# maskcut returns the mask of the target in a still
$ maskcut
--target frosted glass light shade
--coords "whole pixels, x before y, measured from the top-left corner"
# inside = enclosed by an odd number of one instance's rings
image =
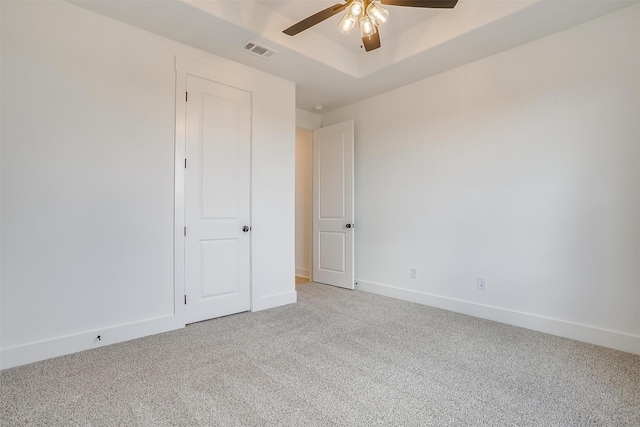
[[[357,17],[348,12],[343,17],[340,22],[339,21],[338,27],[340,31],[346,34],[350,34],[358,19]]]
[[[385,23],[389,15],[389,12],[379,4],[376,2],[371,2],[367,8],[366,12],[369,17],[374,20],[375,25],[379,25]]]
[[[363,16],[365,11],[364,7],[364,3],[363,0],[353,0],[349,7],[348,13],[356,17],[357,18],[359,18]]]
[[[364,17],[360,19],[360,25],[361,33],[362,37],[368,37],[376,33],[377,31],[376,27],[372,19],[368,16],[364,16]]]

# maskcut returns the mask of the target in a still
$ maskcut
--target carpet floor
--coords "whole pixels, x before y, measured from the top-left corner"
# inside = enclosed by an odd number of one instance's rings
[[[298,286],[298,303],[257,313],[245,313],[194,324],[179,330],[52,359],[0,372],[0,424],[5,427],[26,425],[165,426],[170,425],[279,426],[640,426],[640,356],[358,291],[350,291],[309,282]]]

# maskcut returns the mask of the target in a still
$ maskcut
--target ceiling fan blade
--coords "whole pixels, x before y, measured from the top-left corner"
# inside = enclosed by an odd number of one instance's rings
[[[428,8],[454,8],[456,5],[458,0],[381,0],[381,3],[386,5],[401,6],[415,7]]]
[[[282,32],[288,35],[292,36],[297,34],[327,19],[344,10],[350,2],[343,4],[336,4],[317,13],[308,17],[288,28]]]
[[[380,36],[378,31],[372,35],[367,37],[363,37],[362,39],[364,48],[366,52],[377,49],[377,48],[381,47]]]

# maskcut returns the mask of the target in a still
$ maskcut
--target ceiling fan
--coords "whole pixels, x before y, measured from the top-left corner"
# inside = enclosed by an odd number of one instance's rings
[[[458,0],[381,0],[380,2],[371,0],[348,0],[343,4],[336,4],[306,18],[283,31],[286,35],[293,36],[337,14],[346,9],[347,11],[338,25],[339,30],[349,35],[355,24],[359,22],[364,49],[368,52],[381,46],[378,26],[386,22],[389,12],[380,5],[401,6],[425,8],[454,8]]]

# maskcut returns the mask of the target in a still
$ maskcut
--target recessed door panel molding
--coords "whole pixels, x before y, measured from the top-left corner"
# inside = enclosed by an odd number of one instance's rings
[[[201,129],[202,149],[201,162],[202,218],[237,218],[239,205],[239,184],[238,180],[239,168],[239,150],[242,143],[241,138],[247,137],[237,130],[242,126],[242,103],[237,100],[229,100],[224,98],[203,94]]]
[[[238,260],[240,259],[238,251],[240,246],[238,239],[219,239],[215,240],[201,241],[202,273],[202,284],[200,298],[204,299],[209,298],[213,298],[226,295],[234,295],[240,293],[239,269]]]
[[[319,262],[319,270],[335,272],[344,274],[346,271],[345,265],[346,251],[346,233],[332,232],[319,232],[319,254],[318,258]]]
[[[249,92],[196,76],[188,75],[186,108],[185,231],[185,321],[190,323],[249,310],[250,306],[250,233],[243,231],[244,226],[249,231],[250,219],[250,172],[251,96]]]
[[[345,122],[315,130],[313,137],[313,281],[353,289],[354,285],[354,195],[353,177],[354,121]]]
[[[318,162],[320,210],[319,215],[320,219],[345,219],[345,167],[344,163],[345,159],[345,135],[341,134],[329,134],[318,148],[319,157]]]

